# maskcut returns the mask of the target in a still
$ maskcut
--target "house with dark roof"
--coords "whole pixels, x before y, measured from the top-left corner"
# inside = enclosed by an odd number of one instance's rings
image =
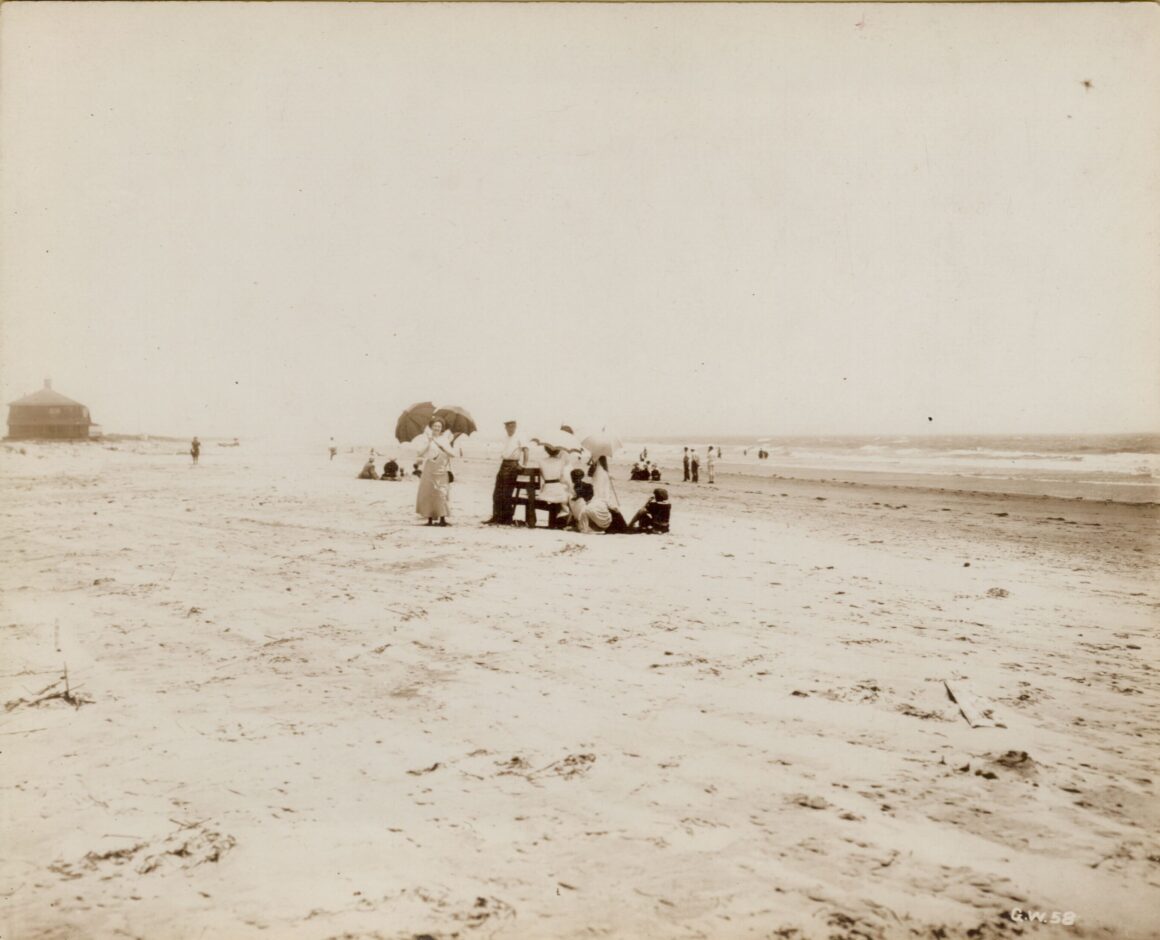
[[[45,380],[44,388],[9,404],[8,440],[88,440],[93,423],[87,407],[53,390],[50,380]]]

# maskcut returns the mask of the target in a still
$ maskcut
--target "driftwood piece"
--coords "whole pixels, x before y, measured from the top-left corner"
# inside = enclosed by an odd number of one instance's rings
[[[956,681],[953,687],[950,681],[944,679],[944,685],[951,700],[957,704],[961,713],[971,727],[995,727],[1004,728],[1007,726],[996,719],[992,708],[983,700],[974,695],[961,681]]]

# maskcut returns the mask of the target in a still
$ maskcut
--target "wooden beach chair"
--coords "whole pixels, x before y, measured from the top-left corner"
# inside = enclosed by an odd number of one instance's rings
[[[549,512],[549,523],[555,514],[553,510],[559,510],[559,505],[538,499],[536,495],[541,486],[541,478],[540,469],[533,467],[520,467],[514,482],[511,502],[513,506],[523,506],[525,510],[525,523],[528,528],[535,528],[537,520],[537,508]]]

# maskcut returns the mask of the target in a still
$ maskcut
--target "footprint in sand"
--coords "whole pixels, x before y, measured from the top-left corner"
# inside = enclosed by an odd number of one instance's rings
[[[497,776],[511,775],[520,776],[532,781],[547,775],[554,775],[566,780],[587,774],[596,760],[596,755],[588,753],[581,753],[568,756],[531,771],[529,762],[517,755],[506,761],[496,762],[496,766],[501,768]]]
[[[920,709],[908,703],[903,703],[897,707],[897,711],[904,715],[925,720],[944,721],[953,721],[954,719],[942,713]]]
[[[805,794],[796,794],[788,798],[790,804],[814,810],[823,810],[830,808],[831,804],[823,798],[815,796],[809,796]]]
[[[70,880],[80,878],[89,873],[109,870],[132,863],[139,874],[148,874],[164,867],[186,869],[206,863],[215,863],[237,843],[234,837],[207,828],[202,821],[185,825],[165,836],[150,842],[144,841],[100,852],[91,851],[75,862],[58,862],[48,866],[50,870]]]

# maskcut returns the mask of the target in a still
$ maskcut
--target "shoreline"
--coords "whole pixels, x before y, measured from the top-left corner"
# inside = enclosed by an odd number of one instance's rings
[[[871,470],[833,470],[818,468],[795,468],[773,465],[768,478],[806,482],[862,485],[881,488],[988,495],[1071,500],[1079,499],[1092,502],[1112,502],[1143,505],[1160,505],[1160,484],[1143,482],[1047,480],[1041,478],[989,477],[957,474],[911,473]],[[767,475],[741,472],[737,476],[758,477]]]
[[[1160,505],[1160,484],[1099,481],[1074,481],[980,477],[951,474],[926,474],[883,471],[796,468],[773,464],[756,468],[767,472],[749,472],[725,460],[717,465],[718,486],[727,481],[749,482],[764,481],[771,483],[788,482],[842,487],[850,486],[907,492],[951,493],[984,497],[1016,497],[1097,503],[1115,503],[1145,507]],[[678,487],[710,487],[702,466],[700,483],[685,482],[665,471],[660,482],[649,486]],[[635,482],[627,479],[630,462],[616,461],[610,467],[616,485]],[[456,458],[455,464],[476,464],[492,466],[493,460],[481,457]],[[635,485],[646,486],[642,480]]]

